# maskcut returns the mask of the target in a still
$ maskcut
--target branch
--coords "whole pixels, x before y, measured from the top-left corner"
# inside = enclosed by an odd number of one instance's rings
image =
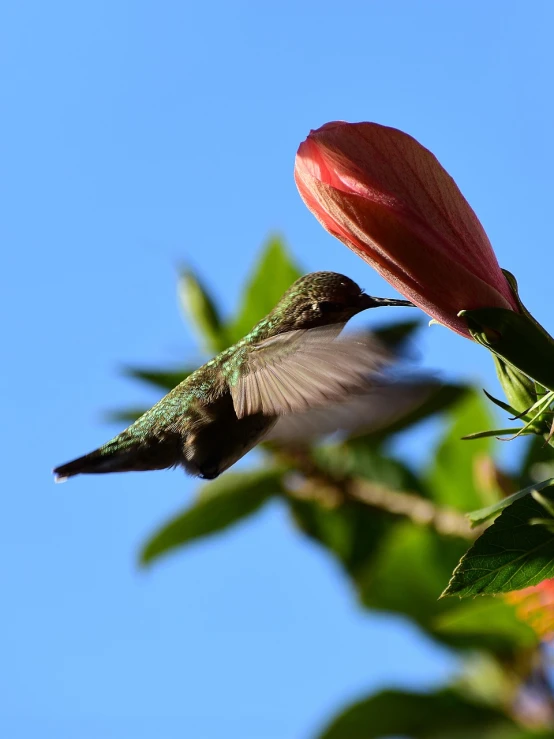
[[[304,481],[299,486],[289,487],[288,493],[296,497],[313,500],[317,499],[334,506],[343,504],[349,500],[363,503],[395,515],[404,516],[416,524],[429,526],[442,535],[472,540],[482,533],[483,527],[472,528],[465,515],[449,507],[439,506],[411,491],[400,491],[392,489],[382,483],[372,482],[350,477],[336,478],[322,472],[315,463],[306,449],[280,449],[277,453],[282,460],[292,465],[302,474]]]

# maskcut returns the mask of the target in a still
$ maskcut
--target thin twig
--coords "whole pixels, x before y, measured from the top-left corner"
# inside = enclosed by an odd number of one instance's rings
[[[465,515],[451,508],[439,506],[414,492],[395,490],[381,483],[367,481],[351,477],[335,478],[323,472],[314,462],[307,449],[279,450],[278,455],[285,461],[293,465],[304,478],[304,483],[289,490],[290,494],[305,499],[314,499],[323,500],[333,506],[340,505],[349,500],[353,500],[379,509],[395,515],[403,516],[417,524],[431,527],[440,534],[473,540],[483,531],[482,527],[472,528]]]

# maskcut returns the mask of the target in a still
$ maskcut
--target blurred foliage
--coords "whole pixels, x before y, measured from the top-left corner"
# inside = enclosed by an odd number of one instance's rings
[[[486,705],[473,702],[451,689],[446,689],[430,694],[421,694],[390,690],[383,691],[353,705],[339,716],[321,735],[321,739],[377,739],[390,736],[408,736],[414,739],[437,739],[441,737],[479,737],[492,736],[491,731],[504,730],[513,728],[513,724],[502,711]],[[507,732],[498,736],[511,736]]]
[[[158,371],[150,369],[140,368],[128,368],[124,370],[124,374],[129,377],[140,380],[163,390],[166,392],[172,389],[192,373],[192,369]]]
[[[425,476],[428,485],[431,491],[431,497],[439,503],[453,507],[463,512],[472,510],[494,502],[487,495],[488,491],[480,484],[476,469],[479,459],[489,457],[492,449],[493,440],[489,438],[480,439],[465,443],[460,443],[461,438],[477,428],[490,426],[492,422],[488,407],[484,403],[481,396],[476,393],[471,393],[453,408],[449,416],[449,426],[433,456],[430,466]]]
[[[461,688],[471,675],[462,671],[457,684],[424,694],[388,690],[372,695],[347,707],[318,735],[323,739],[365,739],[400,736],[416,739],[528,739],[554,736],[554,693],[548,681],[539,638],[517,608],[502,596],[463,601],[439,597],[457,567],[446,593],[461,595],[504,592],[554,575],[554,538],[546,521],[550,515],[538,501],[526,494],[507,507],[486,531],[472,530],[464,513],[500,503],[506,495],[554,475],[551,449],[535,436],[531,439],[520,465],[508,474],[494,461],[495,441],[491,437],[462,442],[461,437],[492,426],[490,408],[482,394],[467,386],[446,384],[435,389],[420,406],[380,428],[330,443],[326,440],[311,446],[264,445],[260,466],[250,471],[229,472],[203,486],[188,507],[154,533],[142,548],[141,562],[147,564],[252,516],[270,499],[279,499],[288,510],[295,528],[338,562],[363,608],[396,613],[413,622],[429,637],[457,653],[465,665],[469,655],[479,654],[503,678],[473,680],[471,694]],[[189,267],[180,273],[179,294],[187,316],[202,336],[202,348],[215,353],[245,335],[274,305],[300,272],[280,240],[271,238],[246,286],[238,313],[225,319],[200,279]],[[431,417],[442,418],[444,431],[435,449],[428,449],[417,468],[391,453],[391,444],[404,431]],[[175,370],[127,368],[124,373],[165,393],[190,373],[190,366]],[[376,328],[381,340],[400,353],[419,326],[415,321]],[[115,417],[122,421],[136,419],[139,410],[119,411]],[[542,518],[543,524],[529,524],[529,518]],[[521,701],[532,692],[533,701]]]
[[[229,344],[236,342],[246,335],[257,322],[270,312],[288,288],[303,273],[294,263],[281,240],[275,237],[268,241],[256,267],[243,292],[242,304],[236,317],[228,323],[228,330]]]
[[[180,273],[178,285],[178,292],[181,305],[185,314],[197,328],[203,347],[216,353],[226,348],[229,343],[226,326],[222,319],[219,309],[215,301],[209,293],[197,275],[190,269],[183,268]]]
[[[257,511],[266,502],[273,496],[282,491],[282,472],[270,469],[239,473],[231,472],[204,485],[196,502],[160,529],[156,535],[150,539],[141,554],[141,560],[144,565],[177,547],[181,547],[194,540],[220,531]]]

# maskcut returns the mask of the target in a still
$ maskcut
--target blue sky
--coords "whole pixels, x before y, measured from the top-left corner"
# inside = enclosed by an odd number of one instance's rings
[[[371,269],[323,231],[301,203],[291,175],[296,148],[308,131],[331,119],[371,120],[405,129],[433,151],[456,180],[484,224],[502,265],[517,274],[527,306],[548,327],[551,301],[551,231],[554,111],[552,97],[554,7],[550,2],[468,1],[254,2],[30,2],[4,3],[0,15],[0,62],[3,72],[0,126],[3,347],[4,485],[0,555],[3,585],[0,731],[11,738],[164,737],[287,739],[307,737],[343,704],[381,685],[425,687],[445,678],[455,667],[452,658],[395,618],[362,614],[332,561],[296,534],[279,505],[270,506],[250,522],[141,573],[136,566],[136,551],[148,533],[188,501],[197,484],[176,472],[83,478],[62,486],[52,485],[51,467],[98,445],[114,431],[101,418],[106,409],[155,401],[155,395],[117,374],[122,364],[162,365],[198,356],[195,339],[183,325],[176,301],[175,265],[185,259],[197,268],[228,310],[235,306],[245,277],[269,232],[282,232],[305,270],[330,269],[348,274],[374,295],[393,293]],[[424,330],[421,345],[425,365],[494,388],[493,364],[483,350],[438,327]]]

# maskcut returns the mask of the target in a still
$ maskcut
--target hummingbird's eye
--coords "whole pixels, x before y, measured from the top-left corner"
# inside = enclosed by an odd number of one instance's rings
[[[320,312],[324,314],[326,313],[339,312],[343,310],[344,306],[340,303],[329,301],[321,301],[318,305]]]

